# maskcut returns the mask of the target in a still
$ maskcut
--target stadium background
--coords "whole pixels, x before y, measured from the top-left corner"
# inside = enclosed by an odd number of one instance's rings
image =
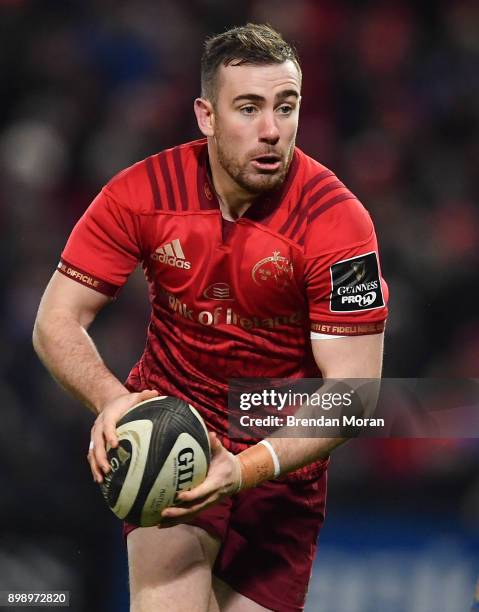
[[[384,273],[392,293],[385,360],[386,376],[435,377],[478,377],[479,332],[477,305],[478,234],[479,8],[473,0],[432,2],[255,1],[232,3],[215,0],[62,1],[0,0],[0,314],[0,589],[71,589],[74,611],[104,612],[126,610],[126,572],[119,523],[107,509],[85,463],[91,415],[59,390],[40,366],[31,348],[31,331],[38,302],[72,225],[104,182],[120,169],[153,152],[198,137],[191,104],[199,89],[199,57],[204,36],[247,21],[270,22],[298,46],[305,76],[298,145],[333,169],[370,209],[379,235]],[[460,612],[471,604],[479,547],[479,511],[478,446],[475,441],[455,440],[435,442],[415,441],[356,441],[336,453],[331,468],[329,508],[308,600],[309,612]],[[114,371],[123,378],[142,349],[148,312],[142,278],[136,274],[116,304],[102,313],[92,330],[98,345]]]

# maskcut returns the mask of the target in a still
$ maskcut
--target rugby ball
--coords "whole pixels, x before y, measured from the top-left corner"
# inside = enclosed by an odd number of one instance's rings
[[[116,516],[134,525],[146,527],[159,524],[162,510],[175,504],[177,493],[195,487],[205,479],[210,461],[210,447],[207,429],[197,410],[179,398],[163,396],[150,399],[133,406],[118,422],[116,430],[119,442],[118,448],[107,447],[107,456],[111,469],[100,486],[107,504]]]

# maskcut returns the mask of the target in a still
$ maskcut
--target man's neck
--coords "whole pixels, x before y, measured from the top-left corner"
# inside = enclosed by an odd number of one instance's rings
[[[232,179],[219,162],[215,151],[212,151],[208,143],[208,149],[212,183],[218,200],[223,217],[227,220],[234,221],[244,215],[254,200],[254,196],[249,192],[243,189]]]

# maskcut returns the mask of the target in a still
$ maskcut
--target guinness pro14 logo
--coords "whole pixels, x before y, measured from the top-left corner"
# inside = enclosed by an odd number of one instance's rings
[[[376,252],[371,252],[366,254],[338,262],[332,265],[330,269],[332,289],[330,299],[330,312],[354,312],[379,308],[384,306],[384,302],[379,273],[379,266]]]

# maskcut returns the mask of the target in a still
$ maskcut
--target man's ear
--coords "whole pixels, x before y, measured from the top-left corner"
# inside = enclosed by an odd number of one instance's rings
[[[204,98],[196,98],[194,102],[194,110],[197,120],[198,126],[203,135],[209,137],[214,135],[214,129],[215,119],[213,106],[210,101]]]

